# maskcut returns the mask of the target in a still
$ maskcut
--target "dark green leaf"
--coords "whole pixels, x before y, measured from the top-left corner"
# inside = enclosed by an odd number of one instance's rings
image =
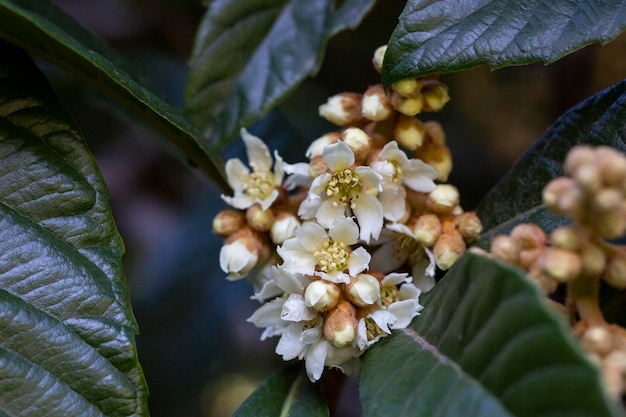
[[[618,416],[622,413],[608,398],[602,388],[598,374],[571,337],[561,318],[546,303],[536,287],[519,270],[469,252],[454,265],[443,280],[420,301],[426,307],[407,329],[396,331],[365,354],[360,394],[365,417],[402,416],[407,417],[436,416],[440,417],[557,416]]]
[[[619,83],[596,94],[571,109],[559,118],[485,197],[478,206],[476,210],[486,230],[542,205],[542,189],[551,179],[563,174],[562,163],[568,151],[577,144],[608,145],[626,152],[626,80]]]
[[[256,0],[250,1],[222,0],[211,2],[198,32],[190,64],[189,80],[186,95],[186,113],[193,122],[204,130],[204,135],[212,146],[222,146],[236,136],[241,127],[246,127],[262,118],[270,109],[289,94],[308,76],[317,72],[321,63],[325,46],[330,37],[342,30],[356,27],[374,4],[376,0],[346,0],[334,11],[335,0]]]
[[[122,267],[123,243],[116,229],[111,213],[106,186],[78,128],[57,102],[44,78],[24,53],[4,43],[0,43],[0,191],[0,414],[18,416],[147,416],[147,389],[137,357],[134,337],[138,330],[129,303]]]
[[[408,2],[392,35],[384,62],[383,79],[387,85],[405,78],[462,70],[485,64],[495,68],[511,65],[518,65],[539,61],[552,62],[577,49],[595,42],[607,43],[626,28],[626,3],[620,0],[577,0],[564,2],[559,0],[466,0],[461,2],[453,0],[434,1],[430,0],[413,0]]]
[[[70,72],[80,76],[124,106],[159,131],[180,149],[186,157],[203,170],[224,190],[228,189],[220,163],[215,159],[214,152],[202,141],[200,132],[185,119],[179,111],[170,105],[152,90],[144,80],[130,70],[122,57],[106,44],[81,26],[70,17],[45,0],[0,0],[0,37],[46,59]]]
[[[330,414],[319,389],[319,384],[314,384],[309,381],[304,373],[300,363],[283,369],[273,374],[259,387],[251,394],[235,413],[233,417],[285,417],[289,416],[298,417],[326,417]]]

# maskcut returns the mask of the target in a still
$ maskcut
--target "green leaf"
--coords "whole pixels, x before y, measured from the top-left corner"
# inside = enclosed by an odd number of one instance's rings
[[[402,416],[408,417],[435,416],[441,417],[558,416],[597,417],[622,415],[617,406],[610,402],[601,385],[598,374],[571,337],[561,317],[549,307],[536,287],[518,270],[496,261],[469,252],[451,268],[443,280],[420,301],[426,307],[407,329],[395,331],[364,355],[360,395],[365,417]]]
[[[130,307],[122,267],[123,243],[117,231],[111,214],[107,188],[78,128],[61,107],[43,76],[23,52],[0,42],[0,196],[0,415],[41,416],[47,415],[68,416],[147,416],[147,387],[138,361],[134,337],[138,330]]]
[[[306,417],[327,417],[329,413],[318,384],[311,383],[302,370],[301,364],[297,364],[285,368],[273,374],[247,398],[236,412],[233,417],[285,417],[289,416]]]
[[[333,35],[347,28],[355,28],[374,4],[376,0],[347,0],[340,2],[329,0],[255,0],[249,1],[223,0],[211,2],[197,35],[190,63],[190,72],[186,95],[186,113],[192,122],[204,129],[204,135],[212,146],[223,146],[236,136],[241,127],[246,127],[259,120],[276,104],[287,97],[307,76],[315,74],[320,67],[326,43]],[[335,3],[342,3],[335,10]]]
[[[0,0],[0,37],[63,68],[68,71],[81,77],[122,105],[160,132],[180,149],[189,160],[203,170],[225,191],[229,189],[224,176],[221,164],[214,156],[215,152],[202,141],[200,132],[185,119],[179,110],[173,107],[158,95],[142,78],[131,71],[124,59],[105,43],[81,26],[69,16],[45,0]]]
[[[600,92],[580,103],[562,115],[520,159],[477,206],[476,210],[486,231],[496,226],[528,211],[539,207],[542,203],[542,189],[552,179],[563,174],[562,164],[568,151],[577,144],[608,145],[626,152],[626,79]]]
[[[608,43],[626,28],[626,3],[620,0],[608,0],[600,2],[593,0],[577,0],[564,2],[559,0],[466,0],[461,2],[453,0],[413,0],[408,2],[390,39],[383,68],[383,79],[386,85],[405,78],[457,71],[487,64],[494,68],[540,61],[553,62],[573,51],[595,42]]]

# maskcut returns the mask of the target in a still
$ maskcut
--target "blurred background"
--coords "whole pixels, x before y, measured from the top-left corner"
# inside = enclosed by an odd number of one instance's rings
[[[82,128],[110,189],[114,216],[126,246],[126,270],[134,311],[142,331],[137,342],[139,355],[150,389],[150,408],[152,417],[229,417],[244,398],[267,376],[284,364],[273,352],[277,339],[258,341],[261,331],[245,321],[259,305],[248,298],[252,289],[246,281],[227,282],[219,268],[217,257],[222,241],[211,234],[212,217],[226,206],[209,180],[166,153],[159,136],[82,82],[43,61],[38,61],[67,109]],[[605,46],[592,45],[548,67],[541,64],[490,71],[485,67],[441,77],[449,87],[452,99],[442,113],[423,115],[422,120],[439,120],[444,126],[456,165],[449,181],[460,189],[463,208],[471,210],[532,142],[564,111],[588,96],[626,77],[626,57],[626,35]],[[131,60],[175,106],[182,107],[187,68],[186,63],[192,48],[195,31],[205,11],[198,0],[52,0],[56,4]],[[307,143],[334,128],[317,116],[317,107],[331,95],[343,91],[361,92],[380,80],[370,63],[374,48],[386,43],[404,6],[405,1],[381,0],[357,30],[345,32],[330,41],[323,66],[318,75],[304,82],[294,95],[251,129],[289,162],[303,161]],[[336,416],[358,416],[358,398],[355,381],[350,380]],[[221,156],[245,158],[241,143],[232,143]]]

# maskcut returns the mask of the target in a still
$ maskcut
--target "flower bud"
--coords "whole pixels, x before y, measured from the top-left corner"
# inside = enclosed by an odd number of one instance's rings
[[[572,280],[578,277],[582,269],[581,259],[576,253],[558,248],[546,247],[537,260],[537,264],[541,272],[545,273],[549,277],[559,282],[564,282]]]
[[[570,150],[567,155],[564,162],[564,168],[565,172],[571,175],[578,169],[578,167],[584,164],[594,163],[595,159],[595,155],[594,148],[590,146],[586,145],[577,145]]]
[[[413,228],[415,239],[425,247],[429,247],[433,246],[442,233],[442,223],[436,214],[424,214],[418,218]]]
[[[367,274],[360,274],[355,277],[351,277],[350,284],[347,285],[346,290],[346,297],[355,305],[361,307],[374,304],[380,295],[380,283],[374,276]]]
[[[621,152],[613,148],[606,146],[600,146],[595,149],[596,162],[600,168],[602,176],[603,183],[607,186],[611,187],[616,186],[620,186],[623,182],[626,176],[626,159]]]
[[[547,207],[554,212],[574,219],[580,219],[584,214],[584,194],[573,179],[564,177],[559,177],[550,181],[543,190],[543,200]]]
[[[459,203],[460,196],[457,188],[448,184],[438,184],[434,190],[428,195],[427,203],[427,207],[435,213],[444,214],[449,214]]]
[[[258,262],[262,249],[263,244],[249,228],[243,228],[229,237],[221,248],[219,258],[220,267],[224,272],[228,274],[227,279],[234,280],[244,278]]]
[[[621,211],[614,211],[595,215],[592,219],[592,223],[595,231],[598,235],[606,239],[616,239],[622,237],[626,231],[626,218],[624,213]]]
[[[422,81],[420,79],[412,78],[407,78],[393,83],[392,87],[395,92],[399,95],[403,97],[415,97],[420,95],[420,89],[422,85]]]
[[[345,92],[336,95],[329,98],[325,104],[319,106],[319,115],[330,122],[340,126],[352,126],[359,123],[361,120],[361,95],[359,94]]]
[[[450,99],[447,86],[444,84],[436,80],[428,80],[424,82],[421,92],[424,100],[424,106],[422,111],[437,112],[441,110]]]
[[[598,354],[600,356],[604,356],[612,350],[612,335],[606,327],[600,326],[592,326],[587,328],[583,334],[581,340],[581,344],[586,351]]]
[[[577,168],[572,174],[572,176],[585,191],[585,192],[589,194],[598,192],[602,186],[602,177],[599,166],[594,163],[588,163],[578,166]]]
[[[354,154],[356,164],[362,164],[366,160],[370,152],[371,146],[371,140],[367,134],[360,128],[353,127],[345,129],[341,136],[341,140],[347,144],[350,147]]]
[[[498,259],[499,259],[506,263],[515,265],[518,264],[521,247],[519,240],[507,235],[496,235],[491,242],[491,254]]]
[[[455,219],[456,224],[459,231],[467,243],[471,243],[475,241],[479,237],[483,230],[482,225],[478,217],[475,212],[465,212],[458,215]]]
[[[428,121],[423,123],[425,136],[428,142],[438,145],[445,145],[446,140],[445,133],[440,123],[435,121]]]
[[[424,133],[422,122],[418,119],[412,116],[408,116],[401,114],[397,119],[393,131],[394,138],[398,143],[400,145],[406,149],[413,150],[423,145]]]
[[[441,235],[433,247],[433,252],[437,266],[442,270],[446,270],[450,268],[456,260],[458,260],[464,252],[466,248],[465,243],[461,235],[457,230],[456,233],[444,234]]]
[[[377,48],[374,53],[372,61],[373,65],[377,72],[381,73],[382,71],[382,67],[385,54],[387,49],[387,45],[384,45]]]
[[[312,142],[306,150],[305,155],[310,160],[317,156],[322,156],[324,148],[328,145],[336,143],[340,137],[340,132],[329,132],[320,137]]]
[[[344,300],[337,304],[335,308],[329,311],[324,321],[323,332],[325,338],[334,346],[338,348],[346,347],[350,345],[356,336],[356,326],[357,324],[355,307],[349,302]]]
[[[610,259],[604,272],[603,278],[608,284],[617,289],[626,289],[626,257],[621,255],[617,255]]]
[[[532,265],[529,269],[528,276],[534,280],[544,294],[551,294],[555,292],[558,288],[558,283],[554,280],[548,277],[540,271],[536,265]],[[540,251],[539,249],[535,249],[535,251]]]
[[[573,251],[577,251],[580,245],[579,238],[576,232],[570,227],[565,226],[554,229],[550,234],[550,243],[554,246],[558,248]]]
[[[312,158],[310,163],[308,172],[310,177],[313,178],[320,176],[329,171],[328,165],[324,159],[321,155]]]
[[[416,114],[420,113],[423,107],[423,99],[421,95],[414,97],[405,97],[398,94],[394,92],[391,96],[391,103],[394,108],[399,112],[405,115],[410,116],[415,116]]]
[[[394,111],[393,107],[390,102],[388,97],[386,95],[382,85],[378,84],[368,88],[362,98],[362,116],[369,120],[376,121],[388,120],[392,115]]]
[[[289,212],[278,212],[270,230],[270,236],[273,242],[278,245],[295,236],[295,230],[302,225],[301,224],[298,217]]]
[[[320,279],[310,283],[306,288],[304,296],[305,302],[308,307],[311,307],[320,312],[327,311],[334,308],[339,301],[340,291],[336,284]]]
[[[442,182],[446,182],[453,167],[451,150],[445,145],[438,145],[430,143],[431,144],[426,144],[414,152],[414,157],[423,161],[431,166],[436,170],[438,175],[436,179]]]
[[[587,243],[581,247],[579,252],[582,264],[582,270],[581,275],[585,277],[598,277],[605,269],[607,261],[605,252],[599,247],[593,244]]]
[[[622,209],[623,195],[621,191],[614,188],[604,188],[595,194],[592,201],[592,205],[593,209],[601,213],[605,213]]]
[[[542,248],[546,246],[546,235],[540,227],[532,223],[525,223],[515,226],[511,231],[510,235],[518,240],[521,244],[522,249],[529,249]]]
[[[215,234],[222,237],[228,237],[240,229],[245,223],[245,216],[239,211],[227,209],[218,213],[213,220],[212,227]]]
[[[256,231],[263,232],[269,230],[272,225],[274,220],[274,216],[271,210],[263,210],[259,204],[254,204],[246,210],[246,219],[248,224],[250,228]]]

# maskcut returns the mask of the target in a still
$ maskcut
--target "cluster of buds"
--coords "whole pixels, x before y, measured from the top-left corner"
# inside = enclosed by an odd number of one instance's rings
[[[343,93],[333,97],[320,107],[320,115],[343,128],[314,140],[306,151],[308,162],[288,164],[276,153],[272,156],[262,140],[242,130],[250,168],[236,158],[226,163],[227,178],[235,194],[221,197],[234,208],[220,212],[214,220],[213,231],[226,239],[220,253],[220,266],[230,279],[250,278],[255,288],[254,299],[264,303],[248,320],[264,330],[261,338],[281,336],[275,351],[286,360],[304,359],[308,376],[314,381],[320,378],[325,366],[337,367],[348,373],[358,370],[358,357],[382,337],[407,326],[420,311],[419,296],[434,285],[436,268],[447,270],[483,230],[475,213],[462,211],[458,190],[453,185],[438,183],[446,180],[452,166],[442,127],[434,122],[423,123],[413,116],[424,111],[439,111],[449,99],[446,86],[435,80],[405,80],[385,91],[381,85],[370,87],[365,94]],[[376,52],[375,65],[380,65],[383,48]],[[419,103],[407,111],[410,101]]]
[[[491,255],[505,262],[522,268],[535,280],[546,294],[554,293],[560,283],[568,286],[566,308],[574,325],[574,332],[584,347],[601,367],[609,391],[618,397],[626,391],[626,332],[622,328],[607,324],[598,303],[599,286],[602,281],[618,289],[626,289],[626,247],[607,242],[626,234],[626,156],[610,147],[577,146],[568,153],[564,165],[566,176],[555,178],[546,185],[543,192],[543,202],[552,211],[571,220],[571,224],[553,229],[548,236],[535,224],[519,224],[509,234],[496,236],[491,243]]]

